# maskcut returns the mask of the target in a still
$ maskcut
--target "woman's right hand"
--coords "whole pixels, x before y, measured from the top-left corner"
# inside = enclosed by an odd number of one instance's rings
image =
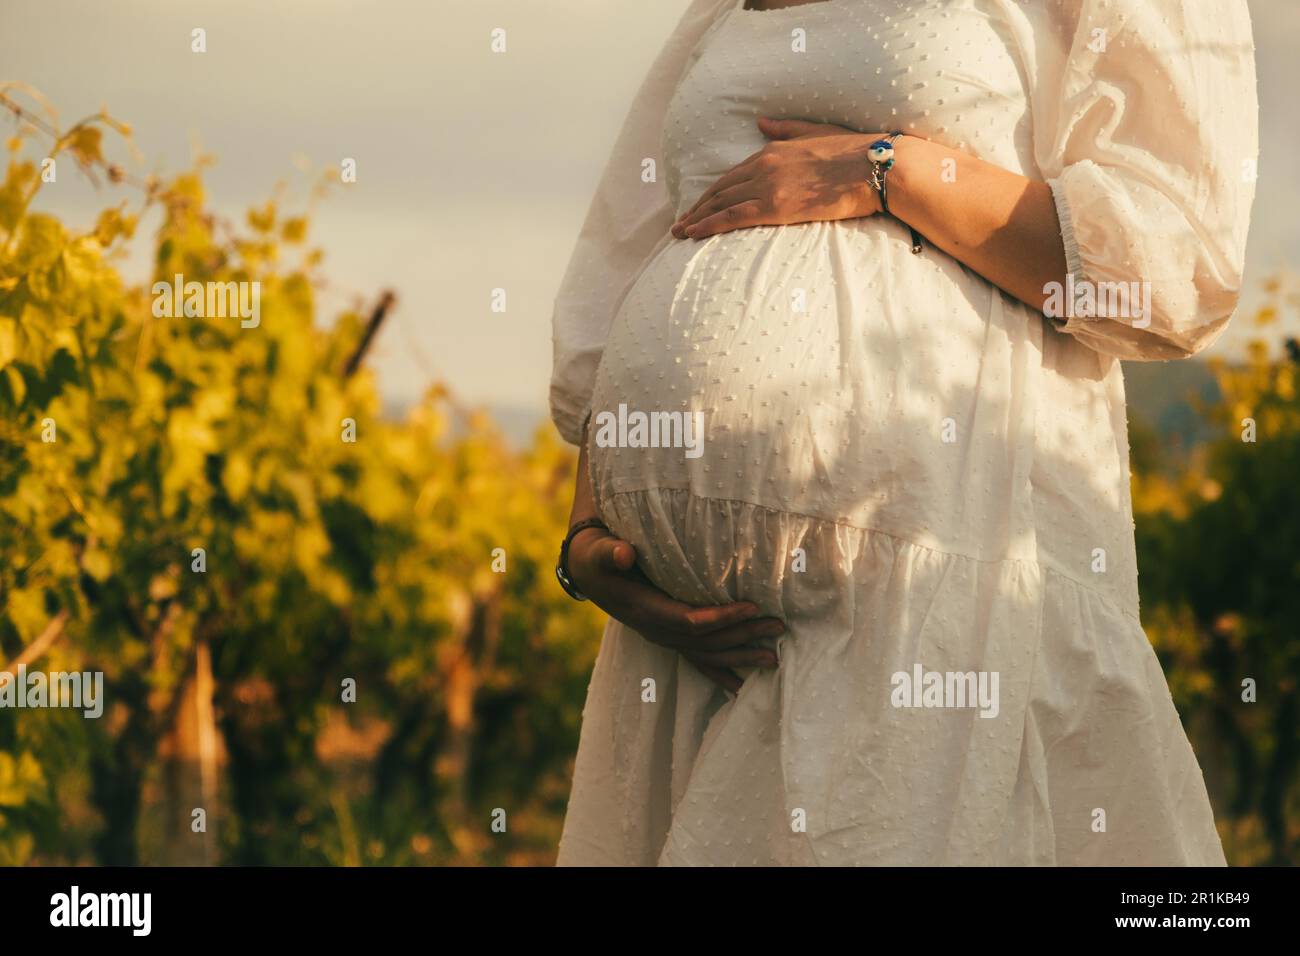
[[[738,667],[776,668],[778,661],[774,651],[757,643],[760,639],[777,637],[786,630],[779,618],[758,616],[760,608],[748,602],[708,606],[693,606],[680,602],[653,585],[636,564],[635,547],[600,527],[581,530],[569,544],[568,573],[579,590],[612,617],[655,644],[676,650],[717,685],[737,693],[743,681],[732,669]]]

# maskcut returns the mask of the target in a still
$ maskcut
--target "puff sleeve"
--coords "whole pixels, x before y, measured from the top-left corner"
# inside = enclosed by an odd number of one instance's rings
[[[555,300],[552,318],[553,366],[549,396],[551,417],[563,439],[577,445],[589,411],[595,376],[613,318],[627,291],[645,263],[672,239],[669,230],[675,216],[661,168],[660,149],[667,108],[681,76],[689,66],[699,42],[733,0],[694,0],[673,30],[635,96],[594,195]],[[654,158],[657,169],[652,181],[643,181],[643,162]]]
[[[1205,348],[1222,332],[1234,312],[1240,293],[1258,150],[1258,112],[1253,42],[1246,0],[1057,0],[1040,29],[1032,96],[1036,160],[1055,197],[1070,275],[1091,285],[1126,283],[1144,295],[1120,313],[1102,308],[1090,317],[1070,316],[1057,327],[1101,353],[1128,360],[1156,360],[1187,357]]]

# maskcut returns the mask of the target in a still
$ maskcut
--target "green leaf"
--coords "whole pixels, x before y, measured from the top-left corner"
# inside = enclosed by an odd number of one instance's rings
[[[10,365],[4,368],[5,379],[13,406],[18,407],[22,405],[27,393],[27,388],[25,380],[20,370],[15,365]]]
[[[17,357],[18,341],[18,332],[16,320],[9,317],[0,317],[0,368],[6,367]]]
[[[31,799],[39,796],[44,784],[44,778],[39,764],[29,752],[23,752],[17,759],[8,753],[0,752],[0,806],[16,807],[22,805]]]
[[[109,578],[112,572],[112,561],[110,556],[100,548],[88,548],[82,553],[81,562],[81,568],[96,581],[103,582]]]

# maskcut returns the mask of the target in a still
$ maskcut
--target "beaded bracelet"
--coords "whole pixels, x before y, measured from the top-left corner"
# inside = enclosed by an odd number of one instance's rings
[[[882,212],[892,216],[889,209],[887,195],[887,174],[895,164],[893,141],[904,133],[900,131],[896,131],[881,139],[874,141],[868,148],[868,157],[871,163],[871,184],[880,195]],[[919,254],[922,249],[922,238],[916,230],[908,225],[912,241],[912,254]]]

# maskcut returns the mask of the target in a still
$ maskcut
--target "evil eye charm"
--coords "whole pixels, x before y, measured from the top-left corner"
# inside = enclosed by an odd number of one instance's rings
[[[894,149],[890,141],[882,139],[874,142],[868,147],[868,155],[870,160],[875,163],[888,164],[892,162],[894,155]]]

